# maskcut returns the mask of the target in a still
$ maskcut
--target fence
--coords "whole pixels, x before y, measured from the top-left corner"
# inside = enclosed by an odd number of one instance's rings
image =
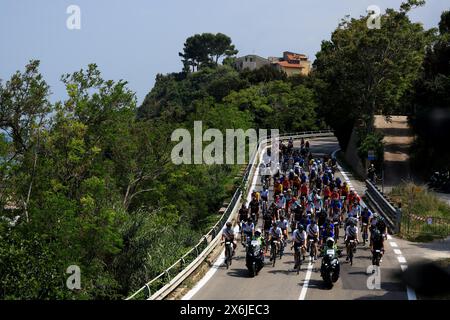
[[[450,235],[450,219],[438,217],[431,216],[425,217],[412,214],[404,214],[402,218],[402,227],[401,232],[409,237],[433,237],[441,238]]]
[[[366,182],[366,193],[365,195],[372,207],[379,213],[380,213],[385,220],[388,228],[392,233],[398,233],[400,232],[402,217],[401,209],[395,206],[390,200],[377,186],[367,179]]]
[[[248,194],[252,190],[246,190],[248,184],[252,179],[258,168],[258,164],[257,157],[261,152],[270,142],[272,138],[270,138],[259,141],[250,157],[249,163],[243,175],[242,185],[238,187],[225,211],[219,220],[201,240],[196,245],[173,264],[130,296],[125,300],[138,299],[143,299],[156,300],[163,299],[174,290],[190,275],[195,271],[211,252],[219,242],[221,231],[227,221],[231,221],[237,211],[244,192]],[[284,140],[292,137],[293,139],[319,137],[327,137],[334,136],[333,132],[329,130],[321,131],[310,131],[299,133],[290,133],[281,135],[279,140]]]
[[[446,218],[430,216],[426,217],[416,215],[404,212],[398,207],[374,184],[370,180],[366,180],[366,196],[375,210],[381,214],[388,223],[389,229],[394,233],[400,233],[409,237],[416,237],[425,236],[442,238],[450,235],[450,219]]]

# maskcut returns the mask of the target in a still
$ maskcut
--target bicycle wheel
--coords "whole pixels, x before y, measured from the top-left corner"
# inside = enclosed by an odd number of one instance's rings
[[[350,249],[349,256],[350,265],[352,266],[353,262],[353,245],[350,245]]]
[[[272,244],[271,251],[272,261],[273,267],[275,266],[277,253],[276,250],[276,245],[274,244]]]

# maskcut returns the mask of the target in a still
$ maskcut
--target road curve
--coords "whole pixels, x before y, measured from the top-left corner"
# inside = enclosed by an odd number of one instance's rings
[[[395,274],[401,270],[397,256],[387,240],[385,246],[386,251],[380,270],[380,288],[373,286],[369,290],[367,282],[374,283],[372,274],[367,275],[367,268],[371,265],[370,250],[360,245],[355,255],[352,267],[345,260],[345,255],[340,259],[341,265],[341,277],[331,290],[324,288],[320,273],[321,258],[313,264],[304,263],[299,275],[292,271],[294,264],[293,252],[289,243],[282,259],[277,260],[275,267],[269,264],[269,258],[265,260],[266,265],[255,278],[250,278],[245,264],[245,249],[239,244],[232,264],[228,270],[223,264],[223,253],[218,259],[212,268],[198,284],[185,295],[183,299],[204,300],[240,300],[257,299],[261,300],[336,299],[408,299],[407,290],[396,278]],[[311,151],[315,154],[325,153],[330,154],[339,148],[336,138],[332,137],[310,139]],[[259,176],[254,187],[259,190]],[[342,247],[343,239],[339,238],[338,246]],[[348,174],[341,176],[344,182]],[[262,226],[261,219],[257,226]],[[344,234],[342,228],[340,234]]]

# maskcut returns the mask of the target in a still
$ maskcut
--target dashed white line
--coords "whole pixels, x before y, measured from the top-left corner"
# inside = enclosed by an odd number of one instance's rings
[[[402,256],[398,256],[397,259],[399,262],[399,263],[403,264],[401,263],[406,263],[406,259]]]
[[[397,248],[398,247],[397,243],[393,242],[389,242],[390,246],[394,248],[394,247]]]
[[[310,278],[311,278],[313,264],[310,262],[308,266],[308,269],[305,278],[302,288],[299,298],[299,300],[305,300],[308,287]]]
[[[393,249],[394,253],[398,255],[401,255],[402,254],[401,250],[397,249]]]

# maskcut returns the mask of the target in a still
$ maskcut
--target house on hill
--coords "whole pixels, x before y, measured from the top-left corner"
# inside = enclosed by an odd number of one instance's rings
[[[287,76],[302,75],[308,75],[311,70],[311,64],[306,55],[287,51],[283,52],[283,57],[270,57],[267,59],[254,54],[241,57],[237,58],[235,62],[235,68],[241,71],[245,69],[254,70],[258,69],[266,65],[270,65],[279,70],[285,72]]]

